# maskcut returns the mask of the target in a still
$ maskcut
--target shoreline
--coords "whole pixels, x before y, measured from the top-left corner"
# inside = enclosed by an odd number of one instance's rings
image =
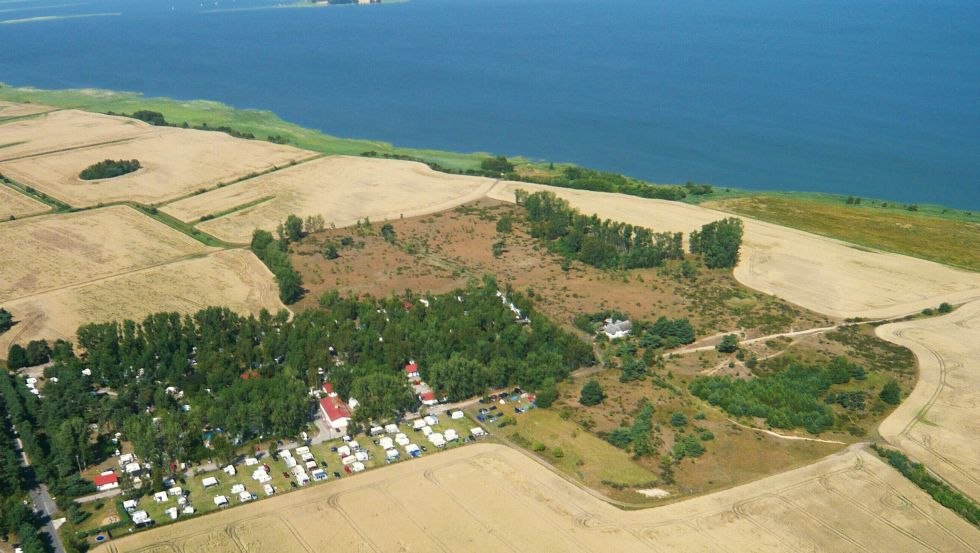
[[[215,101],[202,99],[184,100],[166,97],[148,97],[139,92],[92,88],[72,89],[44,89],[27,86],[17,87],[0,82],[0,100],[25,103],[38,103],[62,109],[78,109],[97,112],[149,109],[160,111],[170,118],[194,124],[229,124],[241,121],[236,130],[258,130],[257,135],[277,131],[291,133],[294,145],[328,154],[359,155],[371,149],[383,154],[408,155],[439,164],[451,169],[478,169],[480,160],[489,156],[489,152],[457,152],[420,147],[400,146],[384,141],[362,138],[340,137],[284,120],[270,110],[239,108]],[[680,201],[697,204],[704,202],[758,196],[780,196],[809,201],[838,202],[846,200],[850,195],[801,190],[753,189],[730,186],[715,186],[716,193],[708,197],[689,196]],[[854,195],[866,203],[900,206],[914,205],[917,209],[908,213],[912,216],[942,216],[958,211],[974,216],[971,209],[931,203],[906,204],[889,199]],[[573,163],[515,156],[508,158],[519,167],[534,170],[545,170],[550,167],[562,168],[583,166]],[[684,183],[658,183],[623,175],[629,178],[649,185],[680,186]],[[308,7],[303,3],[262,9]],[[331,4],[311,4],[309,7],[325,7]],[[399,3],[406,0],[389,1],[384,3]],[[4,118],[0,110],[0,122]]]

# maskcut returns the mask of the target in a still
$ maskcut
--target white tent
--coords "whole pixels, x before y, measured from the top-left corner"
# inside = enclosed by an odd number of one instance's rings
[[[355,457],[357,461],[367,461],[369,458],[369,454],[365,451],[362,450],[355,453]]]
[[[359,462],[354,462],[351,467],[353,472],[357,473],[361,472],[365,470],[365,467],[363,463]]]
[[[440,433],[433,433],[428,436],[430,442],[437,447],[443,447],[446,442],[444,436]]]
[[[351,449],[349,446],[345,445],[338,448],[337,449],[337,454],[342,457],[346,457],[351,455]]]
[[[451,412],[450,417],[454,420],[458,420],[464,418],[464,414],[462,410],[458,410]]]
[[[458,440],[458,435],[456,429],[447,429],[444,433],[444,437],[446,441],[453,441]]]
[[[238,495],[240,502],[245,502],[249,501],[253,498],[252,497],[250,493],[246,491],[241,491]]]
[[[224,472],[231,476],[233,476],[236,474],[236,470],[234,466],[229,464],[222,469]]]
[[[206,488],[218,485],[219,481],[214,477],[207,477],[202,480],[202,485]]]
[[[405,447],[406,453],[413,457],[417,457],[421,455],[421,451],[419,447],[415,444],[410,444]]]
[[[370,428],[369,433],[370,436],[376,436],[381,434],[384,433],[384,429],[382,427],[378,426],[374,426]]]
[[[348,442],[348,446],[349,446],[351,450],[355,450],[362,449],[357,441],[351,440],[353,441]]]
[[[424,426],[421,430],[424,436],[429,436],[433,431],[430,426]]]
[[[487,434],[486,433],[483,428],[477,427],[475,427],[470,430],[471,435],[476,438],[485,436]]]
[[[413,421],[413,429],[415,430],[419,430],[425,426],[426,426],[426,422],[422,419],[417,419]]]
[[[169,516],[172,520],[176,520],[178,517],[178,511],[176,507],[172,507],[165,510],[165,514]]]
[[[231,487],[231,490],[230,490],[232,494],[239,494],[245,491],[245,486],[241,484],[236,484]]]
[[[168,496],[167,492],[161,491],[162,492],[158,492],[153,495],[154,501],[159,502],[163,502],[168,500]]]
[[[386,458],[390,460],[399,458],[399,454],[397,450],[392,448],[393,449],[387,449],[386,452]]]
[[[196,509],[192,506],[188,505],[189,506],[184,507],[182,512],[185,514],[194,514]]]
[[[297,462],[294,458],[290,457],[289,458],[285,458],[285,466],[290,469],[296,466]]]
[[[272,485],[268,484],[264,484],[263,489],[266,495],[269,496],[273,495],[275,491]]]
[[[168,489],[168,494],[172,496],[177,496],[182,495],[182,488],[178,487],[172,487]]]
[[[385,432],[389,434],[394,434],[398,432],[398,426],[395,424],[389,424],[385,425]]]
[[[279,455],[284,458],[290,458],[292,457],[292,453],[288,449],[284,449],[279,452]]]
[[[433,426],[438,424],[438,419],[435,417],[431,415],[426,415],[424,418],[425,423],[429,426]]]
[[[228,504],[228,500],[226,496],[220,495],[214,497],[214,502],[216,506],[223,506]]]
[[[407,445],[411,442],[410,441],[404,434],[398,434],[394,440],[398,445],[403,446]]]
[[[393,442],[392,438],[385,436],[386,437],[382,437],[379,441],[379,445],[384,449],[390,449],[392,446]]]

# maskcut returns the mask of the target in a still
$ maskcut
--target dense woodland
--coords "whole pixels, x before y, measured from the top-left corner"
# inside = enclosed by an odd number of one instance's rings
[[[682,233],[655,233],[649,229],[609,220],[600,220],[596,215],[586,217],[552,192],[539,192],[531,194],[519,189],[516,193],[517,203],[525,208],[530,225],[530,236],[544,240],[551,250],[565,256],[599,268],[614,269],[642,268],[660,266],[667,259],[683,259]]]
[[[155,483],[171,462],[230,457],[233,443],[296,435],[310,420],[315,406],[307,391],[319,385],[321,367],[340,395],[359,399],[354,421],[388,420],[420,405],[407,383],[402,367],[412,359],[420,364],[422,377],[441,395],[456,399],[480,394],[490,387],[516,385],[533,390],[567,376],[572,369],[594,363],[591,347],[535,312],[526,297],[508,290],[503,302],[495,282],[489,277],[452,293],[422,298],[410,294],[389,298],[343,298],[334,293],[321,298],[321,308],[308,310],[289,320],[287,312],[244,317],[223,308],[208,308],[189,316],[160,312],[143,320],[83,325],[77,332],[80,355],[62,340],[47,350],[54,363],[46,369],[42,400],[31,394],[22,380],[4,376],[0,392],[14,407],[12,417],[43,480],[82,493],[90,489],[76,481],[79,467],[101,461],[115,448],[108,438],[121,431],[140,457],[156,466]],[[518,320],[508,303],[518,306],[527,321]],[[205,446],[205,431],[213,435],[212,450]]]
[[[136,171],[141,168],[139,160],[115,160],[107,159],[96,163],[82,170],[79,176],[82,180],[91,180],[112,178],[127,174]]]
[[[808,365],[792,360],[787,361],[784,366],[763,371],[753,379],[745,380],[724,376],[699,377],[690,384],[690,392],[735,416],[746,416],[763,418],[770,427],[788,429],[802,427],[815,434],[833,427],[835,422],[835,414],[830,404],[838,403],[850,410],[863,410],[865,406],[863,397],[834,394],[829,401],[824,400],[831,386],[849,383],[852,379],[861,380],[867,378],[864,368],[841,357],[837,357],[828,363]]]
[[[14,434],[8,422],[15,424],[18,419],[13,416],[17,409],[8,410],[7,403],[7,392],[12,391],[10,387],[10,378],[5,374],[0,376],[0,536],[7,542],[13,532],[17,535],[20,546],[25,553],[42,553],[48,551],[47,545],[40,539],[37,529],[41,524],[29,507],[23,504],[21,500],[33,486],[33,473],[29,469],[21,467],[19,457],[15,450]]]

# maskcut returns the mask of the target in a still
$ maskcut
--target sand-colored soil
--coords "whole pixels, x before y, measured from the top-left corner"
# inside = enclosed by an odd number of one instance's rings
[[[55,214],[4,223],[0,227],[0,303],[38,293],[203,254],[210,250],[206,246],[126,206],[115,207],[65,214]]]
[[[938,505],[900,475],[863,450],[851,448],[816,464],[698,499],[641,511],[619,511],[515,450],[482,443],[267,500],[111,542],[95,551],[114,552],[148,552],[311,553],[319,551],[428,552],[498,551],[524,552],[687,551],[725,552],[758,551],[856,551],[867,552],[926,551],[943,552],[974,551],[980,531]]]
[[[449,175],[433,171],[423,164],[412,162],[342,156],[333,156],[295,166],[176,202],[165,207],[164,211],[184,221],[195,221],[206,215],[220,212],[268,198],[266,202],[199,224],[199,228],[221,239],[233,242],[247,242],[255,228],[272,230],[291,213],[304,217],[320,213],[328,225],[347,226],[365,218],[378,221],[441,211],[482,197],[492,186],[492,179]]]
[[[11,122],[0,125],[0,161],[38,154],[125,139],[152,132],[154,127],[135,119],[111,116],[75,110],[61,110],[44,114],[40,116]]]
[[[119,201],[133,201],[151,204],[171,199],[287,165],[291,162],[317,156],[312,152],[264,141],[239,139],[220,132],[154,127],[151,133],[129,140],[21,159],[0,164],[0,172],[17,182],[33,187],[75,207],[84,207]],[[135,172],[110,179],[85,181],[79,178],[79,173],[88,166],[106,159],[137,159],[143,167]]]
[[[978,407],[980,403],[980,300],[964,305],[949,315],[880,326],[876,332],[880,337],[909,348],[915,353],[920,367],[920,378],[913,392],[878,429],[882,437],[931,469],[974,499],[980,498],[980,448],[977,443],[980,430]]]
[[[148,314],[166,311],[191,313],[208,306],[224,306],[241,313],[257,313],[264,308],[274,312],[284,307],[279,300],[273,276],[255,256],[246,250],[224,250],[206,256],[183,260],[31,296],[2,304],[13,314],[18,324],[0,336],[0,351],[6,351],[13,342],[24,343],[33,339],[72,339],[80,324],[128,319],[140,320]]]
[[[4,101],[0,101],[0,120],[31,115],[48,112],[58,108],[40,104],[26,104]]]
[[[48,205],[27,196],[0,184],[0,222],[7,221],[13,216],[17,218],[46,212],[50,209]]]
[[[980,275],[905,256],[860,249],[839,241],[743,217],[745,230],[741,260],[734,272],[736,278],[748,287],[777,296],[817,312],[836,317],[887,317],[912,313],[945,301],[956,303],[980,297]],[[514,202],[514,190],[519,188],[531,191],[551,190],[584,213],[644,226],[660,231],[681,231],[687,233],[706,223],[731,215],[687,204],[607,193],[566,189],[521,183],[500,183],[490,192],[489,197]]]

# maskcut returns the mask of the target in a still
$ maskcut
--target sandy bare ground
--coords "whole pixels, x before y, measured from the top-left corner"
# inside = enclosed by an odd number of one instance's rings
[[[777,296],[817,312],[841,318],[856,317],[879,318],[909,314],[945,301],[957,303],[980,297],[980,275],[901,255],[859,249],[842,242],[804,232],[742,217],[746,225],[741,260],[734,272],[735,277],[748,287]],[[531,184],[506,182],[496,185],[488,196],[501,200],[514,201],[514,189],[521,188],[531,191],[551,190],[583,212],[664,231],[681,231],[687,233],[706,223],[731,216],[725,213],[686,204],[614,194],[566,189]]]
[[[202,254],[211,250],[189,237],[128,207],[115,206],[108,208],[64,214],[53,214],[0,224],[0,303],[43,292]]]
[[[271,272],[250,252],[238,249],[220,251],[201,257],[172,262],[55,290],[4,303],[18,323],[10,330],[0,335],[0,351],[6,351],[13,342],[22,343],[38,338],[72,340],[78,326],[85,323],[129,319],[140,321],[148,314],[166,311],[191,313],[208,306],[224,306],[240,313],[257,313],[263,308],[273,312],[283,308]]]
[[[50,209],[48,205],[22,194],[14,190],[0,184],[0,223],[9,220],[11,216],[16,217],[22,217],[46,212]]]
[[[20,117],[53,111],[57,108],[40,104],[28,104],[16,103],[5,101],[0,101],[0,120],[9,118]]]
[[[259,140],[238,139],[221,132],[190,130],[154,126],[148,133],[133,139],[0,163],[0,172],[22,184],[31,186],[76,207],[84,207],[119,201],[133,201],[150,204],[157,203],[284,166],[292,162],[317,156],[312,152]],[[106,159],[138,159],[142,166],[138,171],[110,179],[87,181],[79,178],[79,173],[88,166]]]
[[[8,160],[25,156],[130,138],[151,132],[155,128],[135,119],[111,116],[75,110],[59,110],[28,119],[10,122],[0,125],[0,161]]]
[[[522,552],[691,551],[722,552],[761,551],[960,552],[975,551],[980,531],[943,508],[887,466],[860,449],[852,448],[810,466],[698,499],[641,511],[619,511],[515,450],[481,443],[217,513],[171,527],[156,529],[118,540],[95,550],[106,552],[311,553],[321,551],[424,552],[500,551]]]
[[[367,217],[373,221],[418,215],[440,211],[481,198],[494,183],[490,179],[450,175],[433,171],[423,164],[403,161],[340,156],[333,156],[288,168],[175,202],[165,207],[164,211],[184,221],[195,221],[204,216],[269,198],[266,202],[199,224],[200,229],[226,241],[242,243],[248,242],[255,228],[272,230],[290,214],[305,216],[321,214],[328,225],[347,226]]]
[[[980,307],[980,301],[974,301],[945,316],[885,325],[876,330],[878,336],[911,349],[916,355],[920,368],[920,378],[912,393],[879,427],[879,433],[889,442],[902,449],[974,499],[980,498],[980,448],[976,442],[980,433]]]

